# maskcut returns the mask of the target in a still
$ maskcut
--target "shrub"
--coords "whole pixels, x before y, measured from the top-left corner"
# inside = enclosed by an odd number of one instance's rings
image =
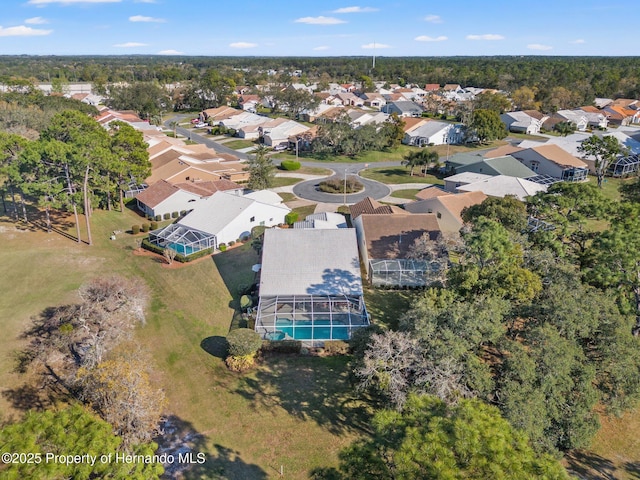
[[[246,242],[250,240],[251,238],[251,237],[247,235],[248,236],[243,236],[241,240],[244,242]]]
[[[156,245],[150,242],[148,238],[144,238],[142,242],[142,248],[161,255],[163,254],[164,250],[163,248]]]
[[[320,182],[318,187],[321,192],[336,194],[341,193],[339,194],[345,193],[345,181],[343,180],[334,178]],[[346,179],[346,192],[347,194],[359,192],[364,188],[361,182],[354,178],[350,177]]]
[[[171,217],[170,212],[169,214],[168,212],[163,215],[164,220],[169,220]]]
[[[232,128],[229,128],[227,132],[228,135],[231,136],[235,136],[236,134],[236,130]]]
[[[228,352],[230,356],[239,357],[256,354],[255,353],[259,350],[262,345],[262,340],[259,334],[253,330],[245,328],[238,328],[229,332],[227,336]]]
[[[347,342],[340,340],[330,340],[324,342],[324,350],[327,355],[344,355],[349,353],[350,346]]]
[[[264,340],[262,347],[264,351],[266,351],[278,353],[291,354],[291,353],[296,354],[300,353],[302,346],[302,342],[295,340],[284,340],[276,341]]]
[[[232,240],[228,242],[229,247],[230,246],[233,246],[236,242]]]
[[[174,218],[174,219],[179,217],[179,213],[176,211],[175,211],[171,213],[171,217]]]
[[[227,247],[226,244],[222,243],[218,245],[218,249],[222,252],[226,251]]]
[[[255,353],[247,355],[241,356],[230,356],[225,359],[225,362],[228,368],[232,371],[240,373],[244,372],[254,367],[256,363],[255,359],[256,357]]]
[[[281,169],[288,171],[292,171],[297,170],[301,168],[301,164],[299,161],[291,160],[283,160],[281,163]]]
[[[186,215],[187,211],[185,210],[181,210],[180,212],[180,216],[182,216]]]
[[[155,217],[155,221],[159,222],[159,221],[163,220],[162,219],[161,215],[156,215]]]
[[[143,223],[141,226],[141,231],[146,233],[147,232],[148,232],[150,228],[150,224],[148,223]]]
[[[245,311],[249,308],[253,306],[253,302],[252,298],[248,295],[244,294],[240,299],[240,306],[243,311]]]
[[[151,221],[150,224],[150,228],[151,230],[155,230],[158,229],[158,223],[155,221]]]
[[[289,212],[285,217],[285,222],[289,225],[293,225],[298,219],[299,215],[297,212],[291,211],[293,212]]]
[[[133,225],[132,228],[132,232],[134,235],[139,234],[141,229],[140,225]]]

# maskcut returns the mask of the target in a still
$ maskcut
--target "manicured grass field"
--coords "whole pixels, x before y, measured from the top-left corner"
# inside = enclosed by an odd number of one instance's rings
[[[132,224],[141,222],[140,217],[128,211],[124,213],[96,211],[92,218],[94,246],[80,245],[60,234],[38,231],[18,231],[11,222],[0,223],[0,260],[4,266],[0,280],[0,321],[4,328],[0,341],[0,412],[5,420],[22,413],[9,402],[10,391],[22,384],[23,378],[12,372],[14,351],[20,347],[19,335],[29,323],[29,318],[47,307],[77,301],[75,290],[88,278],[116,273],[139,278],[148,284],[153,293],[146,326],[137,329],[136,338],[150,351],[157,373],[156,380],[169,399],[167,414],[172,416],[172,424],[181,431],[201,434],[192,440],[194,451],[207,453],[207,462],[191,473],[188,478],[256,479],[278,477],[282,465],[286,478],[305,479],[314,467],[337,465],[337,453],[367,429],[369,410],[355,395],[348,379],[347,358],[288,357],[270,357],[264,360],[260,368],[246,376],[230,373],[223,362],[224,340],[233,319],[239,283],[250,284],[255,277],[250,267],[259,260],[248,244],[176,269],[165,268],[163,259],[134,255],[135,241],[131,235],[121,232],[114,241],[108,239],[113,230],[128,231]],[[61,229],[74,233],[73,224]]]
[[[412,200],[415,200],[415,195],[421,190],[419,189],[403,189],[401,190],[397,190],[392,192],[391,195],[392,197],[397,198]]]
[[[271,188],[281,187],[293,185],[303,181],[304,180],[300,178],[286,177],[274,177],[271,182]]]
[[[242,149],[250,147],[257,147],[257,144],[250,140],[233,140],[226,142],[222,142],[223,145],[229,148],[236,150]]]
[[[362,177],[388,184],[395,184],[418,183],[444,185],[444,181],[432,175],[428,174],[423,176],[414,173],[414,177],[410,175],[410,170],[404,167],[381,167],[377,168],[369,168],[359,172]]]

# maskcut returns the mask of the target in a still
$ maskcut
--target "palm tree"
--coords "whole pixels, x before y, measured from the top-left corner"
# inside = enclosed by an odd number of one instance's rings
[[[413,176],[414,170],[415,167],[421,165],[421,159],[422,151],[412,151],[404,155],[402,160],[401,165],[406,166],[410,169],[410,176]]]
[[[179,126],[179,122],[175,120],[171,120],[173,121],[169,122],[169,126],[173,129],[174,138],[177,138],[177,127]]]

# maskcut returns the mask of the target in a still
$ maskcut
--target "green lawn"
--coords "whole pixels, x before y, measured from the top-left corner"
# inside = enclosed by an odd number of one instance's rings
[[[305,219],[307,215],[313,214],[315,212],[316,204],[311,204],[313,205],[309,205],[293,208],[292,211],[297,212],[299,216],[298,218],[299,220],[303,220]]]
[[[404,189],[400,190],[392,191],[391,195],[392,197],[411,200],[415,200],[415,195],[421,190],[419,189]]]
[[[163,259],[133,255],[134,237],[122,232],[114,242],[108,239],[113,230],[128,231],[133,223],[140,223],[140,217],[129,211],[124,213],[96,211],[92,218],[94,246],[80,245],[60,234],[37,231],[17,231],[11,223],[0,223],[1,259],[4,274],[0,278],[0,321],[4,328],[0,342],[0,381],[5,395],[0,396],[0,417],[5,419],[21,414],[9,401],[10,390],[21,385],[23,379],[12,371],[12,354],[21,344],[18,335],[28,326],[29,318],[47,307],[77,300],[75,291],[82,282],[94,276],[115,273],[139,278],[150,286],[153,295],[146,325],[136,331],[137,340],[150,351],[157,373],[156,380],[168,397],[167,413],[178,428],[201,434],[193,449],[207,453],[207,462],[188,478],[264,479],[277,476],[282,465],[286,478],[303,479],[316,467],[337,465],[337,452],[365,430],[369,414],[365,405],[355,397],[349,381],[347,358],[273,357],[266,358],[260,368],[246,376],[230,373],[221,359],[225,336],[233,320],[239,284],[253,282],[251,266],[259,260],[248,244],[176,269],[165,268]],[[74,226],[67,223],[61,230],[73,232]]]
[[[242,149],[250,147],[257,147],[257,145],[254,141],[241,139],[239,140],[234,140],[226,142],[226,141],[221,143],[226,147],[236,150]]]
[[[414,177],[410,175],[410,169],[403,167],[381,167],[377,168],[369,168],[359,172],[362,177],[388,184],[418,183],[444,185],[443,180],[439,179],[434,176],[429,174],[422,176],[414,173]]]
[[[298,183],[303,181],[304,180],[300,178],[286,177],[274,177],[271,182],[271,188],[281,187],[294,185]]]
[[[313,167],[303,166],[301,168],[295,171],[296,172],[303,174],[314,175],[323,175],[327,176],[333,174],[333,171],[329,169],[317,167]]]
[[[603,181],[602,187],[602,191],[604,195],[612,200],[616,201],[620,201],[621,197],[619,189],[622,184],[635,182],[637,178],[627,178],[625,179],[609,177],[605,177]],[[595,176],[590,176],[588,181],[597,186],[597,180]]]
[[[278,193],[278,194],[282,199],[283,202],[289,202],[297,199],[297,198],[293,193],[283,192],[282,193]]]

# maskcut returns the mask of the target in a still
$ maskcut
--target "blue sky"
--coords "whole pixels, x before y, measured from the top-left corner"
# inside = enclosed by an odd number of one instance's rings
[[[391,56],[506,55],[640,55],[640,47],[633,33],[633,19],[638,12],[638,0],[540,0],[533,2],[458,0],[454,2],[423,0],[400,0],[360,2],[327,0],[316,2],[285,0],[247,0],[240,2],[215,0],[3,0],[0,16],[0,53],[45,55],[148,54],[287,56],[321,56],[366,55]]]

